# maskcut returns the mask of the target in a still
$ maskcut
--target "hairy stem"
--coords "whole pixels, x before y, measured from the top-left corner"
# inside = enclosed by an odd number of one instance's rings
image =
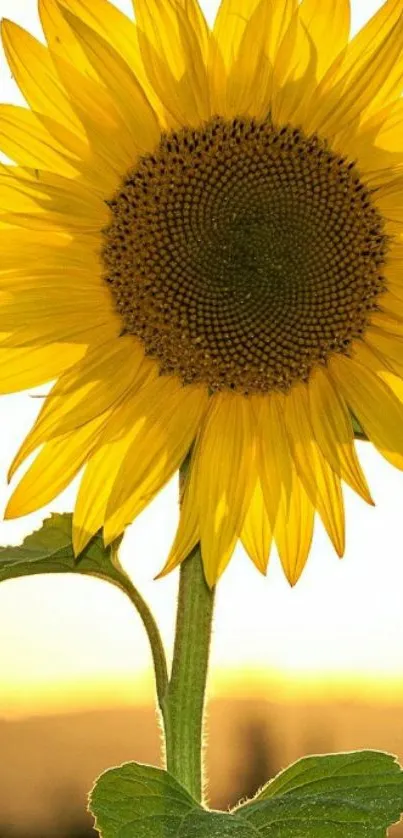
[[[206,684],[208,669],[214,600],[214,591],[210,590],[205,580],[199,545],[197,546],[187,560],[183,562],[181,567],[175,641],[171,676],[163,707],[163,713],[166,742],[166,757],[167,769],[188,791],[200,803],[203,795],[203,732]],[[181,475],[182,479],[187,466],[183,466]]]

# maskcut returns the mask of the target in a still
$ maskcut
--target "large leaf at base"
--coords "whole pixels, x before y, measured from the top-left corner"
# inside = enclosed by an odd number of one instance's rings
[[[111,547],[105,548],[100,534],[94,537],[79,558],[75,558],[72,545],[72,514],[53,514],[44,521],[41,529],[27,536],[20,546],[0,547],[0,581],[28,575],[48,573],[62,573],[71,572],[95,576],[106,579],[118,584],[122,577],[122,572],[113,564]]]
[[[243,813],[258,831],[260,835],[275,838],[313,838],[384,838],[387,827],[399,820],[403,811],[403,773],[394,756],[374,751],[358,752],[309,757],[296,762],[269,783],[252,802],[237,810],[239,814]]]
[[[198,805],[181,785],[169,773],[153,767],[131,763],[127,763],[117,768],[107,771],[99,777],[90,796],[90,808],[96,819],[96,826],[103,838],[166,838],[245,838],[251,838],[255,834],[240,818],[214,812],[209,812]]]
[[[388,826],[399,820],[403,807],[403,773],[393,756],[373,751],[311,757],[301,760],[288,768],[266,786],[257,797],[228,814],[208,811],[197,804],[175,779],[162,770],[132,763],[105,772],[97,781],[90,797],[90,808],[96,819],[96,826],[103,838],[228,838],[343,838],[385,838]]]

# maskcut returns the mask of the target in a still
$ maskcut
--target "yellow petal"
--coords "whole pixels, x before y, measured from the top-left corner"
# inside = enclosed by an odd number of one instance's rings
[[[386,365],[380,353],[376,352],[370,347],[366,341],[361,340],[353,344],[352,358],[371,370],[378,376],[383,379],[385,375],[390,375],[390,370],[387,364]]]
[[[332,377],[352,411],[360,423],[368,437],[383,455],[387,459],[398,468],[403,469],[403,406],[387,384],[383,381],[378,373],[379,363],[374,356],[373,369],[347,357],[340,355],[329,363],[329,371]]]
[[[107,341],[102,345],[88,350],[80,362],[67,374],[60,378],[57,385],[57,392],[60,398],[65,397],[80,388],[88,384],[95,384],[95,386],[104,386],[106,381],[112,377],[126,379],[131,389],[137,381],[142,385],[146,378],[155,378],[158,374],[158,363],[145,357],[143,345],[131,335],[120,336],[118,340]],[[119,369],[119,377],[115,374]],[[116,385],[112,384],[112,388]]]
[[[280,8],[276,0],[261,0],[245,26],[237,54],[229,68],[227,93],[226,116],[246,115],[264,118],[268,114],[273,81],[273,66],[276,49],[275,42],[282,37],[278,30],[279,16],[274,13]]]
[[[377,114],[378,122],[372,127],[369,122],[356,133],[347,131],[343,136],[342,141],[345,146],[345,153],[350,159],[357,160],[361,173],[362,179],[371,189],[377,189],[389,180],[391,170],[403,164],[403,150],[399,152],[400,144],[401,129],[389,130],[388,117],[383,110]],[[396,150],[390,150],[382,144],[394,146]],[[385,126],[385,133],[381,130]]]
[[[32,214],[36,215],[44,211],[36,204],[34,196],[25,189],[21,189],[14,179],[4,177],[4,173],[0,173],[0,209],[1,217],[4,218],[4,213],[12,217],[12,213]]]
[[[52,59],[75,112],[84,126],[89,141],[96,154],[101,157],[107,170],[115,172],[117,186],[120,181],[122,174],[135,164],[137,150],[133,143],[130,133],[119,113],[112,96],[103,85],[99,84],[93,79],[82,74],[79,70],[56,53],[51,52]],[[110,154],[113,147],[113,155]]]
[[[73,517],[73,544],[76,555],[81,552],[95,533],[104,526],[107,506],[112,488],[122,463],[138,434],[138,425],[133,408],[135,403],[130,395],[115,408],[101,436],[96,450],[91,457],[86,467],[80,484]]]
[[[317,74],[318,80],[322,78],[338,55],[346,48],[349,40],[350,26],[350,0],[303,0],[299,9],[299,14],[302,21],[314,43],[317,53],[318,60],[317,67]]]
[[[207,405],[207,392],[204,387],[192,386],[183,386],[179,379],[172,377],[160,378],[143,388],[133,402],[133,426],[137,426],[137,434],[121,466],[112,489],[107,508],[104,535],[106,543],[113,541],[124,529],[145,507],[165,484],[179,467],[187,454],[195,437]]]
[[[84,140],[71,132],[57,122],[42,114],[37,114],[38,118],[44,126],[46,130],[69,154],[74,155],[74,166],[79,173],[80,182],[90,187],[91,191],[100,195],[104,199],[112,194],[116,187],[116,174],[110,164],[105,166],[105,161],[90,144],[87,135]]]
[[[229,69],[233,63],[238,53],[240,45],[249,21],[256,10],[257,6],[261,4],[261,0],[221,0],[214,24],[214,33],[220,49],[226,68]]]
[[[63,58],[81,69],[84,73],[96,78],[97,76],[65,19],[60,6],[57,0],[38,0],[38,8],[42,27],[49,47]]]
[[[66,10],[65,15],[91,65],[112,96],[122,118],[129,129],[134,143],[143,152],[152,151],[160,140],[161,132],[159,122],[138,81],[129,67],[109,43],[78,18]]]
[[[209,60],[211,46],[210,39],[211,41],[210,29],[207,22],[200,4],[197,0],[180,0],[192,28],[196,35],[197,41],[200,46],[202,56],[206,66]]]
[[[335,473],[324,457],[316,441],[310,420],[309,413],[308,390],[306,384],[293,386],[285,398],[285,414],[295,465],[307,493],[313,506],[317,508],[326,529],[339,556],[343,555],[345,546],[345,530],[343,497],[341,491],[340,479]]]
[[[181,502],[179,522],[175,537],[166,562],[163,568],[156,578],[161,578],[169,573],[188,557],[200,539],[197,503],[196,494],[196,465],[195,458],[193,453],[189,466],[188,475]]]
[[[398,20],[403,10],[403,4],[402,0],[386,0],[377,11],[358,32],[351,41],[346,55],[344,60],[343,71],[358,67],[360,63],[364,65],[367,55],[373,51],[389,33]]]
[[[251,403],[247,398],[227,392],[214,395],[210,402],[210,408],[195,447],[195,460],[196,492],[202,555],[206,579],[210,586],[214,585],[230,559],[237,539],[240,534],[253,487],[252,480],[251,462],[254,456],[254,443],[255,429]]]
[[[1,213],[0,218],[3,223],[9,223],[24,230],[36,231],[40,233],[45,231],[66,233],[74,235],[77,230],[89,236],[94,236],[98,233],[98,228],[92,220],[87,220],[83,215],[75,216],[73,213],[69,216],[57,212],[47,213],[37,203],[37,211],[20,212],[15,210],[8,210]]]
[[[283,486],[281,496],[275,528],[274,535],[278,552],[286,577],[291,585],[295,585],[301,575],[307,560],[312,541],[314,517],[314,508],[295,469],[292,476],[292,486],[291,493],[288,497]]]
[[[0,104],[0,148],[6,155],[22,166],[31,166],[36,169],[41,168],[69,176],[77,175],[77,171],[74,167],[74,158],[68,155],[62,145],[57,142],[46,130],[34,113],[27,109],[11,105]]]
[[[310,380],[308,385],[310,409],[310,417],[315,438],[324,456],[334,471],[369,503],[373,503],[366,481],[358,460],[354,445],[354,434],[351,420],[345,403],[335,388],[330,378],[325,370],[318,368]]]
[[[403,0],[386,0],[378,11],[358,33],[349,45],[341,69],[347,77],[352,72],[357,79],[365,67],[369,54],[375,53],[381,42],[387,38],[401,19],[403,11]],[[401,50],[395,62],[390,68],[390,72],[384,76],[384,80],[375,92],[373,98],[369,100],[367,114],[372,113],[397,99],[402,89],[402,76],[403,66]]]
[[[0,347],[21,347],[39,344],[43,346],[55,343],[73,343],[95,345],[118,337],[120,330],[119,318],[114,316],[112,312],[106,312],[101,306],[93,310],[90,322],[84,315],[85,309],[80,307],[73,311],[69,312],[61,306],[59,311],[54,307],[37,312],[33,312],[30,304],[24,309],[16,304],[8,309],[7,320],[10,325],[13,321],[12,333],[0,339]],[[5,314],[2,327],[6,332],[5,321]]]
[[[387,370],[380,373],[380,376],[390,388],[399,400],[401,402],[403,402],[403,381],[402,377],[397,375],[394,373]]]
[[[391,177],[389,183],[384,183],[375,194],[375,198],[374,202],[381,211],[381,215],[388,221],[396,222],[398,233],[402,230],[403,179],[401,174]],[[380,301],[383,303],[384,299]]]
[[[387,281],[388,288],[393,296],[398,298],[401,305],[403,302],[403,267],[398,266],[398,270],[392,271],[391,266],[389,265]]]
[[[86,186],[68,179],[60,175],[39,170],[35,179],[31,178],[30,174],[16,167],[9,166],[0,171],[0,208],[5,213],[15,215],[15,223],[24,216],[27,225],[41,223],[45,227],[65,229],[73,231],[78,229],[81,233],[92,233],[97,236],[101,228],[107,224],[110,218],[109,210],[104,201]]]
[[[258,480],[255,485],[250,503],[245,518],[241,534],[242,543],[249,556],[257,568],[264,574],[266,574],[272,541],[272,531],[265,504],[260,481]]]
[[[382,331],[394,336],[395,340],[401,351],[403,334],[403,325],[402,320],[398,315],[397,317],[384,311],[379,311],[379,312],[372,314],[370,324],[365,337],[372,331]]]
[[[89,186],[91,190],[104,198],[112,193],[116,186],[116,176],[111,176],[110,169],[90,146],[86,138],[77,135],[55,120],[46,115],[15,106],[1,105],[6,121],[1,120],[1,143],[5,153],[14,160],[24,166],[26,178],[30,174],[32,179],[37,179],[41,168],[40,178],[44,177],[45,172],[57,172]],[[33,166],[30,171],[26,166]]]
[[[42,443],[75,430],[108,410],[121,400],[128,391],[133,395],[142,384],[154,366],[135,345],[131,338],[122,338],[104,347],[91,348],[82,360],[59,379],[47,397],[42,409],[31,431],[24,441],[12,463],[9,472],[9,480],[26,457]]]
[[[403,375],[403,342],[401,338],[399,340],[396,336],[378,329],[369,329],[365,336],[365,343],[383,359],[385,368],[389,367],[390,369],[395,371],[399,375]]]
[[[284,397],[279,394],[273,394],[261,399],[256,399],[256,406],[258,417],[257,465],[260,480],[271,527],[274,527],[283,486],[287,499],[291,493],[292,474],[292,461],[288,437],[285,430],[284,411]]]
[[[56,497],[71,481],[81,468],[96,446],[102,426],[108,419],[108,415],[104,414],[83,427],[77,430],[45,445],[36,458],[13,493],[6,507],[5,515],[6,519],[18,517],[28,514],[44,506]]]
[[[374,190],[374,198],[376,199],[376,189],[383,186],[390,181],[391,173],[401,167],[403,160],[403,152],[401,140],[403,123],[403,101],[397,100],[372,114],[366,115],[358,132],[346,132],[342,140],[346,145],[346,152],[350,158],[357,160],[363,179]],[[392,252],[395,243],[390,242]]]
[[[67,9],[95,31],[118,53],[131,68],[139,82],[150,98],[151,90],[143,62],[138,42],[137,29],[134,23],[108,0],[60,0],[59,5]]]
[[[390,105],[384,107],[380,113],[377,111],[373,117],[373,123],[376,127],[376,145],[390,153],[399,153],[399,158],[401,158],[402,150],[401,140],[403,124],[403,101],[399,99]],[[379,116],[383,117],[380,120]]]
[[[378,303],[380,311],[370,319],[372,324],[379,322],[380,313],[381,311],[383,315],[387,315],[382,317],[382,321],[386,326],[387,318],[400,323],[403,321],[403,299],[393,293],[390,290],[380,295]]]
[[[270,0],[270,25],[264,35],[266,39],[268,58],[273,65],[277,65],[278,52],[291,28],[293,21],[297,18],[298,6],[297,0],[282,0],[282,3],[277,0]],[[268,3],[268,0],[262,1]]]
[[[14,295],[24,290],[32,291],[40,289],[44,297],[49,289],[51,294],[58,290],[60,294],[64,291],[67,296],[70,290],[74,294],[82,291],[86,292],[100,282],[98,276],[73,268],[68,270],[60,264],[58,268],[50,268],[46,267],[42,269],[38,266],[34,269],[26,271],[13,268],[0,274],[0,290],[9,292]],[[19,256],[15,254],[16,262]]]
[[[73,228],[78,227],[80,233],[86,235],[88,231],[94,231],[94,236],[97,241],[102,237],[100,231],[110,220],[110,213],[103,199],[86,185],[58,174],[39,171],[35,181],[30,184],[19,176],[16,178],[21,186],[24,182],[25,189],[34,195],[37,204],[59,222]]]
[[[381,108],[387,99],[386,92],[389,81],[397,62],[401,61],[401,46],[403,34],[403,14],[382,40],[377,41],[376,49],[365,55],[365,60],[358,62],[348,71],[342,77],[328,94],[324,95],[321,102],[313,104],[311,126],[313,130],[323,133],[330,137],[341,132],[356,120],[362,120],[363,112],[367,110],[376,96]]]
[[[90,274],[85,271],[75,268],[67,269],[59,264],[58,268],[46,267],[42,269],[38,266],[31,270],[23,269],[19,271],[17,266],[0,274],[0,290],[9,292],[14,295],[23,290],[33,291],[40,288],[45,296],[48,288],[53,292],[58,289],[60,293],[64,290],[67,295],[70,289],[74,293],[80,291],[87,291],[99,283],[99,277]]]
[[[26,332],[36,332],[39,338],[57,333],[58,327],[60,331],[59,339],[62,339],[63,332],[67,333],[64,327],[71,328],[73,323],[80,324],[84,333],[86,329],[91,331],[97,324],[99,328],[109,319],[114,320],[107,288],[103,288],[99,282],[98,286],[75,290],[71,289],[69,294],[65,294],[65,289],[56,288],[48,291],[45,298],[41,289],[22,290],[14,296],[7,295],[7,299],[0,299],[0,314],[2,331],[6,332],[23,327]],[[91,317],[87,317],[90,309]]]
[[[1,28],[3,44],[7,60],[13,75],[25,99],[33,110],[46,115],[62,123],[71,131],[80,135],[83,133],[83,127],[74,112],[64,89],[57,75],[48,50],[28,32],[12,22],[4,19]]]
[[[88,241],[83,247],[78,240],[74,241],[68,234],[57,231],[39,233],[27,230],[5,229],[0,229],[0,241],[1,259],[0,272],[7,271],[11,269],[17,270],[22,275],[29,276],[34,265],[37,270],[39,265],[45,268],[53,268],[60,271],[61,266],[68,264],[69,268],[85,271],[92,271],[99,275],[99,262],[98,247],[95,253]]]
[[[54,344],[46,346],[30,346],[29,348],[5,349],[0,348],[0,393],[6,393],[17,392],[28,388],[32,388],[52,380],[79,360],[86,349],[82,346],[65,344]]]
[[[300,125],[305,129],[307,114],[309,115],[311,98],[317,83],[316,77],[317,71],[317,54],[312,41],[298,14],[294,10],[289,25],[280,45],[275,59],[273,93],[272,97],[271,112],[275,121],[282,123],[290,122],[295,125]]]
[[[198,39],[199,31],[193,28],[191,19],[187,15],[185,9],[173,0],[135,0],[135,11],[138,28],[138,37],[143,60],[151,83],[166,109],[180,125],[197,125],[211,116],[207,70],[203,55],[203,46]]]

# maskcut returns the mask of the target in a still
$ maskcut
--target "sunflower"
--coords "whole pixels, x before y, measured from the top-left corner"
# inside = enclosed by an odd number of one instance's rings
[[[224,570],[239,538],[256,566],[265,573],[273,541],[290,583],[298,580],[310,551],[315,513],[319,515],[339,556],[344,550],[343,480],[371,504],[371,497],[355,451],[354,435],[364,435],[393,465],[403,469],[403,104],[403,0],[388,0],[354,39],[350,40],[350,0],[222,0],[212,29],[195,0],[135,0],[133,21],[106,0],[38,0],[47,47],[7,19],[2,24],[3,45],[11,71],[29,107],[3,104],[0,111],[0,148],[15,164],[0,168],[1,329],[0,370],[2,393],[55,381],[30,432],[11,465],[10,478],[27,456],[40,449],[8,502],[6,518],[24,515],[50,502],[83,469],[73,520],[74,549],[78,555],[101,527],[107,544],[114,541],[188,458],[178,529],[164,572],[176,567],[200,541],[207,582],[212,586]]]

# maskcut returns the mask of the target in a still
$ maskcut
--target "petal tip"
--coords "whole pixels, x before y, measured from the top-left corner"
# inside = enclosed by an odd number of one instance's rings
[[[78,558],[87,546],[94,534],[89,533],[83,529],[74,528],[73,524],[72,542],[74,557]]]
[[[294,588],[299,580],[301,576],[303,569],[304,568],[298,569],[293,570],[295,571],[290,572],[290,570],[283,567],[286,578],[291,588]]]
[[[253,560],[253,563],[255,567],[262,576],[267,577],[268,571],[268,562],[259,561]]]
[[[217,582],[218,578],[218,573],[217,569],[207,568],[203,563],[204,576],[206,583],[210,590],[214,588]]]
[[[16,456],[10,466],[8,470],[6,479],[7,479],[8,486],[11,482],[18,468],[18,467],[21,463],[22,462],[17,459],[17,456]]]
[[[157,574],[153,577],[153,581],[158,581],[160,580],[169,574],[174,568],[169,566],[168,562],[167,562],[158,574]]]
[[[22,513],[17,509],[19,508],[15,506],[13,497],[12,495],[7,504],[4,513],[4,517],[3,515],[4,520],[9,520],[20,517]]]
[[[3,41],[13,34],[14,32],[15,34],[23,29],[14,21],[5,17],[0,19],[0,34]]]
[[[111,517],[109,520],[104,523],[102,532],[103,540],[105,547],[110,547],[113,542],[122,537],[124,533],[126,528],[130,522],[127,523],[123,526],[121,525]]]

